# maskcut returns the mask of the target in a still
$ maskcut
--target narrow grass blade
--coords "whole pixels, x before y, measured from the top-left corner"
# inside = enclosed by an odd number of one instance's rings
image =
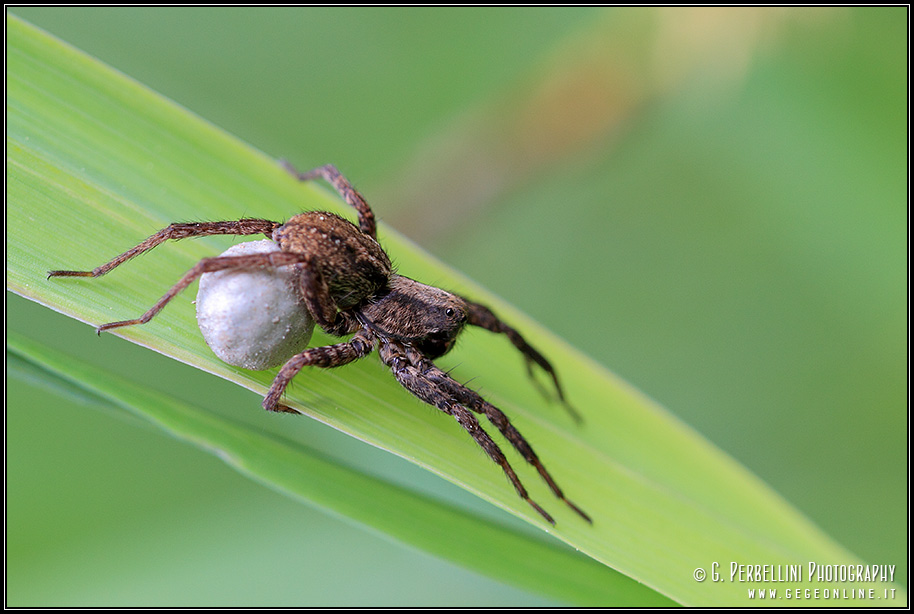
[[[483,374],[486,397],[506,411],[569,496],[595,519],[591,526],[555,500],[535,472],[516,456],[510,457],[532,496],[557,517],[551,528],[513,492],[499,469],[481,455],[459,425],[413,400],[373,357],[329,373],[303,373],[287,399],[309,416],[423,466],[536,525],[598,561],[683,604],[724,605],[752,604],[746,585],[736,581],[696,582],[694,570],[732,565],[854,564],[859,563],[758,479],[659,406],[498,299],[415,248],[383,225],[380,238],[404,274],[456,290],[490,305],[558,365],[570,398],[585,418],[580,426],[541,397],[525,378],[517,354],[504,338],[474,330],[442,364],[463,381]],[[46,270],[63,268],[86,269],[99,265],[172,221],[236,219],[252,215],[280,220],[304,209],[323,208],[353,214],[321,188],[297,183],[274,161],[149,90],[16,19],[8,18],[8,289],[93,325],[140,315],[199,258],[217,253],[225,243],[207,240],[179,242],[162,247],[100,279],[46,279]],[[263,394],[274,372],[247,372],[220,363],[204,344],[196,328],[189,291],[147,325],[120,330],[121,336]],[[291,461],[270,471],[274,487],[302,477]],[[805,578],[800,587],[832,588]],[[319,334],[314,343],[330,341]]]
[[[82,404],[116,407],[149,421],[170,434],[214,454],[244,474],[286,494],[421,549],[483,573],[552,597],[583,605],[613,604],[622,605],[670,605],[670,601],[644,586],[580,554],[507,529],[372,476],[362,474],[300,444],[267,435],[77,361],[14,333],[7,342],[10,359],[22,362],[16,371],[74,397]]]

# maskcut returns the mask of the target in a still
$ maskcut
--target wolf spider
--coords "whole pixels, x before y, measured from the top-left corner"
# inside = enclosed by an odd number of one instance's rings
[[[278,372],[262,404],[267,411],[295,412],[281,403],[281,397],[294,376],[305,366],[338,367],[366,356],[376,347],[382,360],[402,386],[419,399],[454,417],[491,459],[500,466],[520,496],[553,526],[554,518],[532,500],[498,445],[482,428],[474,414],[484,414],[529,464],[533,465],[555,495],[589,523],[590,517],[566,498],[527,441],[502,411],[434,365],[432,360],[448,352],[467,323],[505,335],[523,355],[531,372],[534,362],[550,375],[560,400],[579,419],[566,402],[554,368],[517,331],[497,318],[486,306],[395,273],[389,257],[377,241],[375,216],[365,200],[332,164],[300,174],[285,162],[286,168],[301,182],[323,177],[358,212],[358,226],[333,213],[319,211],[297,214],[284,224],[264,219],[171,224],[130,250],[91,271],[50,270],[49,276],[76,276],[97,277],[168,240],[213,235],[264,235],[279,244],[281,252],[205,258],[187,272],[153,307],[139,318],[100,325],[97,332],[148,322],[181,291],[204,273],[237,268],[296,266],[300,271],[300,287],[305,303],[318,325],[333,336],[354,335],[346,342],[306,350],[290,358]]]

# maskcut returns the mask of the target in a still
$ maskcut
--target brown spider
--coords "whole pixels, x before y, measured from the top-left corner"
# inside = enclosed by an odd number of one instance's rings
[[[267,411],[295,412],[279,401],[291,380],[305,366],[328,368],[344,365],[368,355],[376,345],[382,362],[389,367],[400,384],[418,398],[452,416],[502,469],[520,496],[553,526],[556,521],[531,498],[495,441],[482,428],[473,413],[484,414],[525,459],[534,466],[556,496],[590,523],[590,517],[566,498],[531,447],[502,411],[431,363],[451,349],[466,323],[505,335],[525,357],[529,370],[535,362],[551,376],[561,401],[565,399],[556,374],[550,363],[515,330],[498,319],[487,307],[395,273],[388,255],[377,242],[375,216],[365,200],[332,164],[300,174],[285,162],[286,168],[301,182],[323,177],[358,212],[358,227],[333,213],[318,211],[298,214],[284,224],[263,219],[171,224],[130,250],[91,271],[49,271],[49,276],[76,276],[99,277],[132,258],[168,240],[211,235],[264,235],[279,244],[281,252],[205,258],[185,274],[157,303],[138,319],[101,324],[96,331],[146,323],[183,289],[204,273],[230,269],[295,265],[300,269],[300,286],[304,301],[319,326],[334,336],[354,335],[346,342],[308,349],[290,358],[279,371],[262,404]]]

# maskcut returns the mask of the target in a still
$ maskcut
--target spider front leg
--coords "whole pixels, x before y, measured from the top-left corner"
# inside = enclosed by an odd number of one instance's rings
[[[474,391],[459,383],[435,365],[417,353],[408,352],[409,358],[429,380],[435,382],[440,388],[459,402],[473,411],[485,415],[528,463],[534,466],[555,495],[588,522],[592,524],[592,519],[576,505],[564,496],[563,492],[548,472],[525,438],[511,423],[505,414]]]
[[[531,378],[533,378],[532,363],[536,363],[550,375],[555,387],[559,400],[576,422],[580,423],[582,420],[580,415],[566,399],[556,372],[548,360],[536,350],[514,329],[500,320],[490,309],[483,305],[464,299],[468,307],[468,324],[474,325],[496,333],[505,334],[516,348],[524,355]]]
[[[288,360],[279,371],[263,401],[262,405],[265,410],[292,413],[299,413],[294,410],[280,403],[280,399],[291,381],[305,366],[314,366],[322,368],[331,368],[345,365],[366,356],[373,350],[374,338],[368,331],[362,330],[357,333],[348,342],[308,349]]]
[[[388,365],[399,382],[410,392],[423,401],[436,407],[455,418],[458,422],[502,469],[520,496],[551,524],[555,524],[554,520],[541,506],[531,499],[527,491],[497,444],[480,425],[471,412],[484,413],[522,455],[529,462],[535,466],[555,494],[590,523],[591,519],[576,506],[566,499],[524,438],[510,423],[506,416],[475,393],[459,384],[413,349],[390,340],[381,339],[379,351],[383,362]]]
[[[321,178],[330,183],[345,201],[357,211],[360,231],[377,240],[376,231],[376,222],[373,212],[365,199],[339,171],[334,165],[330,164],[319,167],[306,172],[299,172],[286,160],[281,161],[284,168],[300,181],[306,181]]]

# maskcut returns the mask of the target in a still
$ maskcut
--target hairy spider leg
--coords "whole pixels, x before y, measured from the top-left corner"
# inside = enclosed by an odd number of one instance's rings
[[[309,349],[289,359],[280,370],[263,402],[264,408],[271,411],[294,411],[279,402],[290,382],[305,365],[326,368],[345,365],[369,354],[377,342],[382,360],[392,371],[398,382],[419,399],[451,415],[502,469],[520,496],[552,525],[555,520],[531,498],[499,447],[480,425],[473,413],[483,414],[540,474],[556,496],[590,523],[590,517],[566,498],[525,439],[501,411],[439,369],[416,348],[371,331],[347,310],[362,299],[383,300],[383,296],[359,292],[379,275],[391,276],[389,260],[376,242],[376,221],[370,206],[332,164],[299,174],[287,161],[282,163],[300,181],[323,178],[357,211],[360,232],[374,240],[371,244],[355,243],[374,257],[375,266],[366,273],[356,266],[359,262],[342,261],[343,283],[337,276],[334,283],[345,290],[348,284],[356,294],[346,310],[340,310],[321,269],[307,249],[241,256],[224,256],[203,259],[189,271],[148,311],[137,319],[103,324],[97,331],[149,322],[174,297],[204,273],[235,268],[300,265],[302,295],[316,320],[327,332],[337,335],[356,333],[348,342]],[[167,240],[210,235],[245,235],[262,234],[271,239],[282,224],[264,219],[243,219],[235,221],[172,224],[109,262],[90,271],[49,270],[48,276],[72,276],[97,277],[105,274],[121,264]],[[581,419],[566,402],[557,375],[549,362],[526,342],[516,330],[500,321],[490,310],[482,305],[463,299],[468,306],[468,323],[506,335],[525,357],[529,372],[534,362],[550,374],[560,399],[576,419]]]
[[[193,237],[217,235],[245,235],[264,234],[270,239],[274,230],[282,224],[269,220],[252,218],[235,221],[203,222],[193,223],[174,223],[152,235],[138,245],[91,271],[54,270],[48,272],[48,277],[61,276],[100,277],[118,266],[140,254],[150,250],[168,240],[176,240]]]
[[[582,418],[575,408],[567,401],[555,370],[546,358],[536,350],[514,329],[497,318],[492,311],[483,305],[464,299],[469,307],[469,323],[497,333],[505,334],[519,351],[524,355],[528,371],[536,386],[542,391],[538,381],[532,377],[532,363],[536,363],[549,374],[555,387],[559,400],[575,421],[580,423]],[[304,172],[299,172],[287,160],[281,160],[283,167],[301,182],[321,178],[331,184],[346,202],[358,212],[360,231],[376,239],[376,223],[374,215],[366,200],[340,172],[334,165],[329,164]],[[309,307],[320,325],[330,332],[343,329],[348,323],[330,320],[330,312],[326,310],[324,318],[314,310],[315,305],[308,303]]]
[[[573,509],[590,523],[590,518],[563,496],[526,441],[502,413],[490,405],[489,413],[474,406],[483,407],[474,400],[480,397],[455,381],[414,350],[400,343],[381,338],[379,352],[383,362],[390,367],[397,380],[410,392],[421,400],[454,417],[491,459],[500,466],[519,495],[553,526],[556,522],[541,506],[531,499],[526,489],[497,444],[483,429],[470,410],[484,413],[492,421],[527,460],[536,467],[554,492]]]
[[[344,200],[357,211],[360,230],[377,241],[376,230],[376,221],[372,210],[365,199],[339,171],[334,165],[330,164],[319,167],[306,172],[299,172],[287,160],[280,160],[283,167],[300,181],[307,181],[321,178],[331,184]]]
[[[248,218],[235,221],[184,223],[174,223],[152,235],[138,245],[91,271],[54,270],[48,272],[48,277],[61,276],[99,277],[138,255],[150,250],[168,240],[176,240],[194,237],[218,235],[248,235],[263,234],[270,238],[280,223],[263,219]],[[301,256],[282,252],[267,254],[255,254],[243,256],[217,257],[203,259],[182,277],[152,308],[139,318],[100,325],[96,330],[97,333],[119,327],[146,323],[160,311],[175,296],[203,273],[235,268],[246,268],[258,266],[282,266],[301,262]]]
[[[459,383],[418,352],[407,347],[406,356],[415,367],[422,373],[424,377],[462,405],[477,413],[482,414],[496,427],[529,464],[533,465],[554,494],[588,522],[592,524],[591,518],[576,505],[568,499],[548,472],[528,442],[502,411],[487,401],[476,392]]]
[[[354,317],[344,312],[339,310],[331,295],[329,287],[324,277],[317,267],[308,266],[309,261],[305,259],[305,264],[302,268],[300,274],[300,288],[306,306],[316,322],[328,333],[335,336],[343,336],[352,332],[360,326]]]
[[[265,410],[292,413],[299,413],[287,406],[280,403],[281,398],[292,379],[306,366],[313,366],[323,368],[331,368],[345,365],[364,357],[371,353],[374,343],[371,334],[364,330],[358,332],[347,342],[308,349],[290,358],[279,371],[263,401],[262,405]]]
[[[273,266],[283,266],[300,263],[303,259],[301,255],[285,252],[273,252],[262,254],[254,254],[239,256],[223,256],[202,259],[192,268],[151,308],[144,314],[137,319],[114,322],[101,325],[95,329],[97,333],[115,328],[147,323],[160,311],[179,293],[200,276],[205,273],[238,268],[247,268]]]
[[[474,325],[496,333],[505,334],[512,343],[524,356],[529,374],[538,388],[542,391],[537,380],[533,378],[532,363],[536,363],[550,375],[555,387],[559,400],[575,421],[579,423],[583,420],[580,415],[566,399],[556,372],[549,361],[529,344],[516,330],[503,322],[487,307],[464,298],[468,306],[468,324]]]

